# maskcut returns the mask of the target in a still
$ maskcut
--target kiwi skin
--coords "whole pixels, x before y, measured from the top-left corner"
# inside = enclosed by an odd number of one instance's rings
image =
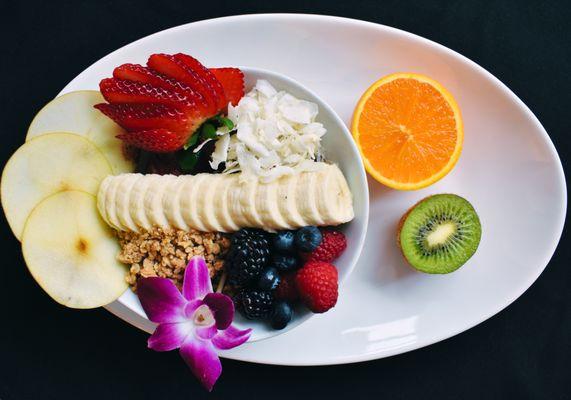
[[[400,219],[398,224],[396,236],[397,244],[403,257],[409,266],[417,271],[432,274],[445,274],[453,272],[465,264],[473,255],[477,250],[481,237],[481,224],[477,213],[469,201],[455,194],[436,194],[425,197],[409,208]],[[449,196],[461,199],[461,200],[467,204],[474,214],[474,216],[478,225],[477,232],[477,241],[474,249],[472,253],[464,262],[450,268],[446,268],[445,270],[432,270],[413,265],[406,255],[402,245],[401,236],[402,230],[405,223],[411,212],[419,205],[434,197],[444,197]]]

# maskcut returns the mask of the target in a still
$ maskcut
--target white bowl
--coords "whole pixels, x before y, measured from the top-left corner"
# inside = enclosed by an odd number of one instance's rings
[[[320,109],[316,120],[325,126],[327,132],[322,141],[324,154],[327,160],[338,164],[345,176],[353,196],[353,202],[355,217],[353,221],[344,225],[342,229],[346,236],[348,244],[347,249],[344,253],[335,263],[339,273],[339,280],[340,284],[347,278],[355,266],[363,247],[368,223],[369,205],[369,196],[365,170],[357,148],[347,127],[331,107],[313,92],[294,80],[281,74],[251,67],[240,67],[245,75],[246,93],[252,88],[258,79],[264,79],[268,81],[278,90],[284,90],[296,97],[316,103]],[[294,310],[294,317],[284,330],[273,330],[267,322],[247,320],[237,312],[235,320],[236,326],[242,329],[253,328],[250,342],[266,339],[291,330],[315,315],[301,305]],[[129,289],[117,301],[107,307],[112,312],[136,326],[149,332],[154,331],[154,326],[146,317],[137,297]]]

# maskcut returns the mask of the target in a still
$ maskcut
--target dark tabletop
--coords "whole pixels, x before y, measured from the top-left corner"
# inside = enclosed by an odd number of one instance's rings
[[[550,264],[533,286],[507,309],[465,333],[423,349],[382,360],[342,366],[293,368],[257,365],[225,360],[223,375],[211,396],[205,393],[175,353],[156,353],[145,349],[147,334],[129,326],[102,309],[81,312],[63,308],[50,300],[27,273],[18,243],[3,220],[1,224],[3,256],[0,279],[0,399],[119,399],[280,398],[471,399],[571,399],[571,243],[567,229]],[[0,6],[1,51],[0,56],[1,164],[23,141],[27,127],[35,113],[78,73],[106,54],[134,40],[166,28],[193,21],[235,14],[270,12],[298,12],[336,15],[377,22],[418,34],[456,50],[486,68],[511,88],[533,110],[555,143],[564,166],[571,156],[571,86],[569,77],[571,62],[571,3],[535,1],[410,1],[406,0],[334,1],[198,1],[109,1],[46,1],[42,3],[3,0]]]

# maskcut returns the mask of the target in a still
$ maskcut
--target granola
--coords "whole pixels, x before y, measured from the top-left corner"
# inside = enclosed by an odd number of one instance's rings
[[[226,253],[230,245],[230,239],[224,233],[210,233],[195,231],[186,231],[171,229],[154,228],[153,230],[139,233],[134,232],[118,231],[117,234],[121,250],[117,257],[120,262],[130,265],[126,280],[134,291],[139,277],[162,277],[171,279],[180,289],[186,265],[192,256],[200,255],[204,257],[208,266],[211,278],[216,280],[218,273],[222,270]]]

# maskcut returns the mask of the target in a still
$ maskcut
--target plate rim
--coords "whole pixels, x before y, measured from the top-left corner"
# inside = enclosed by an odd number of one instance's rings
[[[562,190],[562,196],[560,200],[562,206],[558,220],[558,224],[552,235],[550,247],[545,250],[543,260],[533,274],[504,301],[500,303],[482,317],[478,317],[473,323],[424,341],[420,339],[402,348],[379,352],[373,352],[356,356],[348,356],[330,359],[320,362],[291,362],[283,363],[262,360],[258,357],[251,358],[244,354],[220,354],[225,358],[256,363],[272,365],[306,366],[329,365],[336,365],[362,362],[389,357],[405,353],[451,338],[480,324],[505,309],[528,290],[545,269],[555,252],[562,236],[567,212],[567,186],[563,166],[554,144],[541,123],[531,110],[508,86],[479,64],[463,55],[437,42],[407,31],[378,23],[337,16],[317,14],[299,13],[251,13],[206,19],[175,26],[150,34],[127,44],[105,55],[80,72],[59,92],[58,96],[67,92],[77,78],[119,52],[136,45],[140,42],[161,35],[180,30],[184,30],[191,26],[218,24],[238,20],[262,20],[267,18],[300,19],[326,21],[333,21],[341,24],[368,28],[383,31],[421,43],[467,64],[478,73],[483,75],[524,112],[526,117],[541,134],[541,138],[545,143],[555,163],[558,182]],[[105,307],[108,311],[129,323],[141,329],[148,331],[148,327],[134,323],[132,318],[124,314],[112,304]]]

